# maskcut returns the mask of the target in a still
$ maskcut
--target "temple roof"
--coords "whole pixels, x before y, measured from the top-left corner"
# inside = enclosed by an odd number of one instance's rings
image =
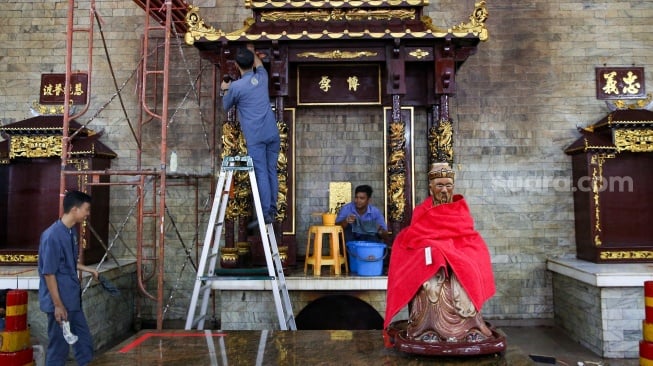
[[[611,112],[606,116],[589,126],[584,128],[579,128],[581,136],[565,149],[565,153],[571,155],[583,152],[594,151],[605,151],[618,152],[624,150],[614,142],[613,130],[622,129],[635,129],[648,127],[649,128],[653,126],[653,112],[645,109],[623,109]]]
[[[422,15],[422,7],[429,2],[424,0],[395,0],[311,1],[295,1],[291,0],[279,1],[267,1],[248,1],[249,7],[254,9],[254,17],[246,19],[242,28],[234,31],[226,31],[205,25],[197,7],[191,6],[186,17],[188,28],[185,38],[186,44],[193,44],[197,41],[271,41],[286,40],[291,41],[306,40],[387,39],[427,39],[451,37],[456,38],[471,38],[487,40],[488,34],[484,23],[488,15],[484,0],[477,3],[469,21],[449,28],[434,27],[430,18]]]

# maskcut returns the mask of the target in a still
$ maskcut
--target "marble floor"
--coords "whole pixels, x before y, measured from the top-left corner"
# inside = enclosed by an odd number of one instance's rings
[[[434,365],[472,365],[476,366],[505,365],[533,365],[532,361],[517,346],[508,346],[506,353],[471,357],[432,357],[409,355],[384,347],[381,331],[369,330],[349,331],[345,330],[283,331],[159,331],[149,330],[140,332],[119,345],[97,357],[91,365],[101,366],[128,365],[132,366],[143,365]]]

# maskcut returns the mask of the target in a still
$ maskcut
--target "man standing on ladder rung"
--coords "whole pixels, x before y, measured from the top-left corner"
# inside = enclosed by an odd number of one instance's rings
[[[280,147],[280,137],[274,113],[271,108],[268,87],[268,75],[260,58],[256,53],[252,44],[248,44],[246,48],[241,48],[236,55],[236,63],[241,74],[241,78],[232,82],[230,78],[223,79],[221,86],[221,94],[223,98],[223,107],[226,112],[234,106],[236,106],[242,131],[245,137],[248,154],[252,157],[264,218],[266,224],[272,223],[276,215],[276,205],[278,194],[277,164]],[[249,230],[259,226],[255,219],[248,226]]]

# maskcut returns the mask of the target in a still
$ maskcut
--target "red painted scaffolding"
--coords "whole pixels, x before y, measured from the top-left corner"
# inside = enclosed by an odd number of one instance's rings
[[[201,176],[182,176],[169,172],[167,167],[169,114],[170,59],[172,35],[183,37],[186,31],[185,17],[189,6],[185,0],[134,0],[144,11],[144,23],[143,40],[138,87],[141,113],[135,128],[127,117],[127,122],[137,143],[136,170],[72,171],[66,169],[72,139],[76,132],[70,135],[69,122],[87,112],[89,103],[74,114],[70,113],[70,83],[72,72],[75,34],[86,33],[87,51],[88,94],[91,94],[93,47],[95,24],[101,31],[102,21],[96,10],[95,0],[89,0],[89,21],[76,21],[76,0],[68,0],[65,73],[66,77],[63,125],[63,140],[61,157],[60,212],[65,191],[65,180],[68,175],[83,175],[89,177],[88,185],[124,185],[136,187],[137,202],[130,212],[135,211],[136,225],[136,235],[137,287],[143,298],[155,301],[157,309],[157,329],[163,329],[164,305],[164,278],[166,217],[175,225],[166,205],[166,192],[169,185],[194,187],[195,191],[195,221],[199,222],[198,213],[201,209],[198,204],[199,179],[211,179],[209,186],[213,187],[213,178],[216,165],[215,152],[216,130],[214,122],[208,137],[211,160],[211,173]],[[142,165],[142,126],[153,121],[160,122],[159,169],[144,169]],[[209,120],[215,122],[216,111],[215,103],[217,72],[213,65],[208,96],[201,93],[200,78],[196,79],[200,91],[197,96],[199,104],[205,97],[212,105]],[[145,230],[146,219],[156,220],[156,230]],[[156,278],[156,293],[148,291],[146,284]],[[110,176],[117,179],[108,183],[100,182],[100,176]],[[150,273],[144,270],[146,266],[156,269]],[[121,97],[114,75],[117,96]],[[193,261],[187,250],[188,260]],[[119,180],[128,176],[129,180]],[[87,24],[82,27],[75,24]],[[175,181],[169,184],[169,178]],[[158,60],[163,60],[162,66]]]

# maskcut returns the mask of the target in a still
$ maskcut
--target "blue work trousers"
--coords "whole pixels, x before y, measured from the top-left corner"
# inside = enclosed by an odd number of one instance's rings
[[[266,217],[273,219],[276,214],[276,206],[278,195],[278,188],[277,165],[280,147],[280,140],[277,138],[267,142],[255,142],[247,144],[248,154],[252,157],[260,197],[263,214]]]
[[[78,336],[78,341],[73,346],[74,354],[76,361],[79,366],[83,366],[87,365],[92,361],[94,348],[91,334],[85,317],[82,311],[67,311],[68,319],[72,333]],[[47,313],[48,321],[48,339],[49,341],[46,354],[46,366],[65,366],[68,357],[70,346],[63,337],[63,331],[61,325],[55,321],[54,313]]]

